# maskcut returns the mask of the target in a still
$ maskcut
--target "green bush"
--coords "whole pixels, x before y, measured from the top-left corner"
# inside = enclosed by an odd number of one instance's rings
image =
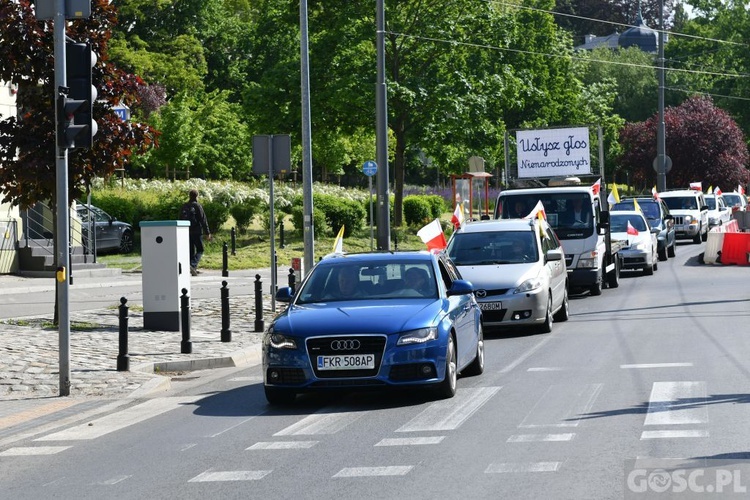
[[[405,223],[409,226],[423,225],[435,218],[432,214],[431,209],[431,203],[422,195],[411,195],[405,197],[403,200],[403,213]]]
[[[361,202],[347,199],[340,199],[331,195],[313,195],[313,202],[314,208],[319,209],[325,214],[325,218],[327,225],[327,230],[325,234],[332,235],[336,235],[341,227],[344,226],[344,237],[347,237],[363,229],[365,217],[367,213],[363,207]]]
[[[443,197],[439,195],[424,195],[423,198],[429,203],[431,216],[430,219],[440,218],[444,212],[448,211],[445,201]]]
[[[247,230],[255,214],[259,212],[260,206],[260,200],[252,198],[236,204],[232,205],[229,210],[237,225],[240,234],[244,234]]]
[[[327,227],[325,213],[316,207],[313,207],[313,229],[314,235],[320,235],[325,234]],[[291,210],[292,219],[295,229],[300,236],[303,236],[304,227],[303,222],[303,205],[294,205]]]

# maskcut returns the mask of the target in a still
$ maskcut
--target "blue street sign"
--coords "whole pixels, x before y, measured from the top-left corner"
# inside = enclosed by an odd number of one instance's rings
[[[377,166],[376,162],[372,161],[366,161],[363,166],[363,173],[368,176],[372,176],[376,174],[377,172]]]
[[[113,110],[118,116],[122,121],[128,121],[130,118],[130,108],[123,104],[120,104],[112,107]]]

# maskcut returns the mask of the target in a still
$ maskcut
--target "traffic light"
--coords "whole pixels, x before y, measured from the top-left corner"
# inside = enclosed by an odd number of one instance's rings
[[[97,131],[97,125],[93,118],[93,104],[97,98],[97,90],[92,84],[92,69],[98,60],[89,43],[82,43],[66,42],[66,83],[69,90],[67,97],[63,96],[58,98],[58,117],[64,124],[60,139],[64,140],[59,144],[69,148],[90,148],[93,144],[93,137]]]

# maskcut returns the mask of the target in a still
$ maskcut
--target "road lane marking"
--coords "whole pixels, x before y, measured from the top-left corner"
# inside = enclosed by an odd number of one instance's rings
[[[222,434],[242,425],[249,421],[253,419],[255,417],[249,417],[223,430],[208,436],[209,438],[213,438],[221,435]]]
[[[526,370],[529,372],[554,372],[563,371],[567,370],[567,368],[559,367],[533,367]]]
[[[320,441],[280,441],[278,442],[259,442],[245,449],[248,450],[275,450],[298,449],[309,449],[316,445]]]
[[[643,425],[670,425],[703,424],[708,422],[708,414],[705,406],[706,400],[706,383],[701,381],[681,381],[673,382],[654,382],[649,400],[647,414]]]
[[[395,432],[443,431],[456,429],[480,408],[502,388],[500,387],[485,387],[483,388],[470,388],[460,389],[453,398],[435,402],[431,404],[419,414]]]
[[[334,478],[353,477],[393,476],[401,476],[405,475],[412,470],[413,466],[385,466],[383,467],[356,467],[344,468],[333,476]]]
[[[71,447],[72,446],[41,446],[37,447],[18,447],[10,448],[0,453],[0,456],[27,456],[50,455],[59,453]]]
[[[509,372],[515,368],[522,363],[543,346],[553,338],[555,337],[551,334],[520,356],[510,364],[504,368],[500,370],[499,374],[505,374]]]
[[[575,437],[576,433],[561,433],[557,434],[523,434],[510,436],[506,442],[510,443],[529,442],[561,442],[570,441]]]
[[[156,416],[202,399],[205,396],[191,396],[187,397],[169,397],[153,399],[140,404],[94,420],[88,423],[82,424],[51,434],[35,439],[35,441],[62,441],[94,439],[136,424]]]
[[[620,369],[641,369],[662,368],[685,367],[692,367],[694,363],[687,362],[685,363],[662,363],[640,364],[624,364],[620,365]]]
[[[563,462],[533,462],[531,463],[498,463],[490,464],[485,471],[485,473],[520,473],[527,472],[554,472],[558,470],[562,463]]]
[[[272,472],[269,470],[243,471],[214,471],[208,470],[189,480],[188,482],[210,482],[233,481],[244,481],[259,480]]]
[[[99,485],[104,485],[102,486],[110,485],[114,485],[119,483],[133,476],[131,475],[121,475],[104,481],[92,483],[90,484]]]
[[[405,446],[426,445],[439,444],[446,436],[433,436],[431,437],[423,437],[401,438],[384,438],[373,446]]]
[[[582,419],[590,410],[601,391],[603,383],[578,385],[557,384],[550,386],[527,415],[518,427],[523,428],[556,427],[560,428],[569,427],[577,427]]]
[[[364,412],[332,411],[329,409],[322,409],[315,413],[307,416],[298,422],[274,434],[274,436],[303,435],[322,435],[335,434],[363,416]]]
[[[197,443],[190,443],[185,445],[179,450],[181,451],[185,451],[193,447],[197,446]]]
[[[263,381],[263,377],[259,375],[260,376],[250,376],[236,377],[228,379],[229,382],[261,382]]]
[[[642,431],[641,440],[648,439],[658,439],[665,438],[663,439],[682,438],[700,438],[709,437],[709,433],[708,430],[653,430],[649,431]]]

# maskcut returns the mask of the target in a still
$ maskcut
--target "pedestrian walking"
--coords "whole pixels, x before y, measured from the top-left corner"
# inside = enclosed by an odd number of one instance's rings
[[[201,204],[197,201],[199,192],[195,189],[191,189],[189,193],[189,201],[181,206],[180,219],[190,221],[189,237],[190,251],[190,270],[193,277],[200,273],[197,269],[204,252],[203,239],[204,233],[208,240],[212,240],[205,212]]]

